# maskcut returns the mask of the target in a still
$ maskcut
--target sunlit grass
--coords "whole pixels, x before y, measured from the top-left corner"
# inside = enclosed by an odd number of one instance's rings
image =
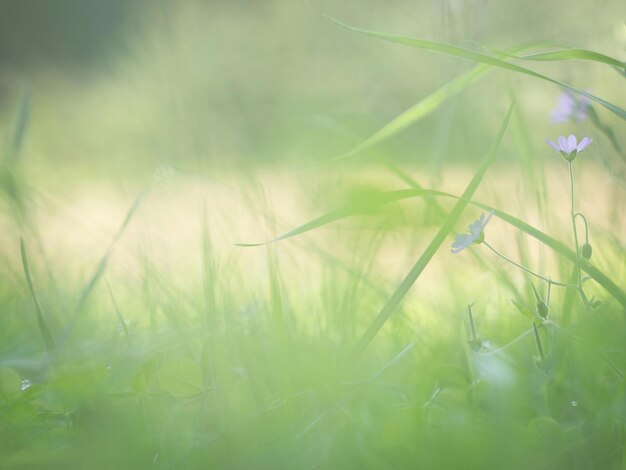
[[[159,32],[163,21],[172,28],[167,42],[157,34],[132,43],[145,54],[119,60],[109,82],[53,86],[52,76],[15,92],[13,111],[1,117],[6,136],[0,178],[0,468],[623,468],[626,410],[624,402],[626,279],[624,202],[623,103],[613,102],[614,90],[605,84],[624,79],[619,59],[579,48],[514,48],[503,52],[478,43],[457,45],[359,30],[368,35],[484,64],[440,74],[421,50],[420,95],[381,109],[381,117],[369,120],[337,110],[321,115],[316,92],[351,93],[350,79],[312,83],[306,99],[297,79],[281,89],[267,87],[287,70],[285,63],[245,65],[263,71],[258,88],[229,69],[208,79],[212,67],[195,59],[205,44],[214,55],[213,32],[202,28],[203,8],[187,5],[169,22],[153,11],[146,19]],[[544,140],[562,134],[591,135],[595,142],[575,159],[573,203],[588,223],[591,258],[575,249],[568,164]],[[584,121],[549,124],[547,104],[533,101],[535,94],[555,100],[562,85],[592,101]],[[560,77],[572,59],[613,74],[591,91],[574,77]],[[494,211],[478,240],[455,255],[450,250],[453,240],[484,213]],[[324,48],[306,61],[326,63],[337,58]],[[383,62],[401,67],[406,52],[390,52]],[[229,42],[230,20],[219,20],[214,27]],[[349,41],[377,41],[339,28]],[[238,26],[258,27],[257,17],[241,18]],[[217,54],[219,65],[234,66],[236,58]],[[259,39],[259,49],[272,51],[273,38]],[[35,106],[34,97],[48,88],[49,100]],[[579,247],[588,240],[581,223],[576,233]],[[389,79],[389,84],[405,88],[411,79]],[[290,31],[292,24],[277,16],[271,20]],[[76,140],[60,133],[75,125]],[[239,94],[218,95],[232,86]]]

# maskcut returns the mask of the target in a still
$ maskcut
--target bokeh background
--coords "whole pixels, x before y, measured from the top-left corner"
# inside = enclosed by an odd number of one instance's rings
[[[18,104],[25,92],[30,96],[30,125],[23,151],[25,158],[49,165],[57,173],[69,167],[88,169],[93,176],[108,174],[143,174],[160,165],[188,166],[204,162],[219,166],[236,162],[298,165],[317,161],[346,151],[431,91],[472,66],[466,61],[385,43],[354,34],[334,24],[325,15],[365,28],[448,42],[478,50],[482,45],[502,49],[535,40],[591,49],[620,57],[626,46],[626,30],[619,18],[624,11],[620,1],[540,2],[469,0],[431,1],[231,1],[137,1],[3,0],[0,22],[0,93],[3,136],[8,140]],[[526,113],[548,124],[549,111],[555,104],[558,91],[553,85],[499,71],[383,148],[399,159],[441,168],[447,159],[463,160],[478,153],[508,103],[507,86],[514,86]],[[560,67],[554,77],[592,91],[610,101],[620,98],[619,79],[599,65],[575,62]],[[538,64],[537,71],[550,71],[550,65]]]
[[[405,188],[412,183],[460,195],[490,147],[512,99],[517,103],[506,135],[475,199],[506,211],[571,246],[568,168],[544,139],[570,134],[593,136],[595,142],[576,159],[576,207],[588,217],[594,264],[622,289],[626,281],[626,188],[624,122],[595,103],[593,109],[613,140],[589,119],[554,123],[550,118],[561,92],[555,84],[496,69],[399,134],[350,158],[338,159],[406,109],[475,65],[470,61],[380,41],[338,26],[331,17],[356,27],[441,41],[482,52],[533,42],[594,50],[622,60],[626,55],[625,7],[622,1],[372,0],[0,0],[0,468],[415,468],[625,468],[624,309],[598,283],[587,281],[585,291],[604,303],[590,316],[569,292],[554,288],[549,325],[534,313],[533,280],[477,246],[453,256],[447,240],[360,360],[344,366],[354,347],[440,227],[454,202],[421,200],[370,208],[376,192]],[[518,62],[625,108],[624,74],[596,61]],[[572,275],[572,264],[495,216],[487,229],[488,240],[517,261],[565,281]],[[264,248],[234,246],[267,240],[345,204],[358,205],[361,215]],[[57,350],[51,354],[26,279],[26,257],[45,323]],[[468,206],[454,230],[460,232],[482,212]],[[481,345],[469,335],[468,304],[472,304]],[[532,324],[538,323],[547,358],[539,359]]]

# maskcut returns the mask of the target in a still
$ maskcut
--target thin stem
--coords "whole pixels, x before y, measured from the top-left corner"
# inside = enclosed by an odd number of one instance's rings
[[[568,284],[563,283],[551,280],[551,278],[543,276],[528,269],[509,258],[499,252],[487,242],[483,240],[482,244],[488,247],[494,254],[517,267],[523,271],[542,280],[550,285],[554,285],[564,287],[573,288],[578,287],[578,285]]]
[[[577,213],[573,216],[582,218],[584,224],[585,230],[585,243],[587,243],[589,242],[589,238],[588,223],[586,217],[581,213]]]
[[[576,263],[577,283],[577,287],[580,289],[582,285],[581,276],[581,267],[580,258],[578,237],[576,225],[576,215],[574,203],[574,188],[573,167],[572,162],[568,161],[569,176],[570,182],[570,190],[571,212],[571,218],[575,245]]]
[[[540,336],[535,323],[533,321],[533,330],[537,349],[541,360],[545,360],[545,356],[541,342]]]

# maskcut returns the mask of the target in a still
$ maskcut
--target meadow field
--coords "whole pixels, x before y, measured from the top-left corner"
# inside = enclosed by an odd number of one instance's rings
[[[626,416],[626,34],[621,1],[541,2],[469,0],[413,1],[122,1],[1,1],[0,36],[0,469],[626,469]]]

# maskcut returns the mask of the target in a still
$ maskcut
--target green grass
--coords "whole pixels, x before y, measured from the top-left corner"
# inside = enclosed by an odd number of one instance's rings
[[[0,327],[0,469],[50,468],[317,468],[568,469],[625,468],[626,270],[624,231],[623,107],[562,76],[570,60],[577,59],[580,67],[599,67],[623,82],[623,61],[582,47],[521,46],[502,49],[482,46],[481,52],[458,45],[347,27],[366,35],[482,63],[454,74],[369,125],[349,118],[324,120],[337,142],[319,144],[318,153],[297,158],[297,169],[273,162],[208,163],[181,156],[171,167],[142,158],[146,136],[119,134],[122,143],[99,138],[108,134],[84,123],[78,140],[97,146],[94,161],[61,168],[41,158],[45,142],[55,151],[54,142],[34,98],[41,89],[18,94],[7,128],[1,172]],[[573,246],[567,164],[543,140],[561,133],[593,136],[595,142],[575,159],[575,208],[587,216],[593,256],[584,260]],[[587,120],[552,128],[527,93],[547,81],[590,98],[592,110]],[[201,108],[194,108],[194,73],[181,73],[178,91],[190,107],[153,145],[190,150],[195,131],[178,136]],[[478,243],[453,256],[447,247],[484,210],[494,214],[484,233],[486,242],[537,275],[528,275]],[[419,163],[407,163],[409,131],[425,137],[438,117],[445,153],[441,169],[434,171],[430,146],[417,149]],[[138,160],[123,165],[96,157],[109,151],[123,155],[130,149]],[[110,85],[99,84],[90,99],[107,110]],[[474,102],[487,93],[510,105],[508,111]],[[475,113],[457,129],[464,112],[444,114],[455,102]],[[138,124],[145,108],[109,117]],[[290,124],[283,124],[282,135],[289,146],[306,144],[292,137]],[[337,37],[378,44],[341,27]],[[183,25],[196,25],[193,8],[183,15]],[[501,77],[486,76],[497,69],[507,70]],[[85,109],[77,99],[65,108]],[[233,124],[232,135],[246,134]],[[172,43],[190,46],[184,37]]]

